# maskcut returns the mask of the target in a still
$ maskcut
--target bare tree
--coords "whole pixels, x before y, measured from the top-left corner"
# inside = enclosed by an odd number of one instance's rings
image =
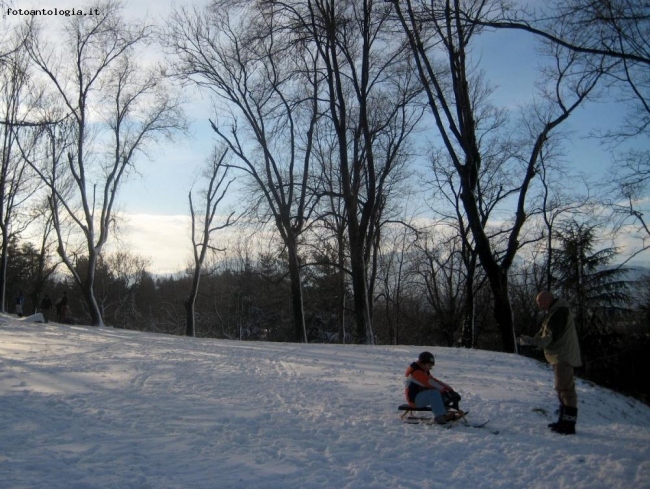
[[[511,225],[505,234],[501,232],[496,240],[490,238],[488,230],[481,218],[481,210],[478,200],[479,179],[485,150],[481,145],[477,107],[472,95],[476,80],[472,73],[468,49],[479,28],[479,19],[488,19],[505,9],[505,3],[497,1],[487,2],[478,0],[435,2],[405,0],[393,2],[393,8],[411,49],[437,130],[460,182],[460,197],[480,262],[487,276],[494,298],[494,316],[500,330],[503,350],[515,351],[512,311],[508,295],[508,272],[520,246],[521,231],[527,218],[527,198],[529,189],[536,175],[540,155],[547,140],[553,132],[593,91],[603,71],[586,69],[579,56],[572,52],[566,53],[556,47],[553,51],[555,72],[548,71],[549,89],[545,94],[549,102],[544,111],[535,111],[536,118],[530,120],[533,136],[527,155],[514,153],[513,158],[521,164],[516,194],[512,196],[516,201],[514,214]],[[500,250],[496,244],[504,242],[506,246]]]
[[[564,222],[568,219],[574,220],[579,214],[587,212],[591,199],[589,192],[589,183],[585,182],[584,188],[588,190],[584,196],[575,191],[575,184],[570,190],[564,182],[570,182],[574,183],[579,180],[576,176],[570,177],[564,172],[554,167],[554,165],[548,163],[543,153],[540,157],[540,162],[538,171],[542,188],[540,199],[541,211],[545,238],[543,267],[544,273],[544,281],[538,284],[538,290],[552,290],[555,285],[552,270],[552,265],[555,259],[554,254],[554,240],[557,230],[562,227]]]
[[[330,131],[326,130],[324,134],[316,133],[314,154],[321,172],[314,177],[313,187],[319,189],[325,196],[320,202],[319,213],[315,220],[315,228],[323,227],[323,233],[316,233],[318,237],[316,246],[318,249],[316,253],[323,259],[325,254],[334,257],[326,265],[335,265],[337,272],[336,286],[337,292],[337,310],[338,332],[339,342],[345,343],[349,333],[346,329],[346,309],[347,281],[350,274],[347,240],[347,222],[345,204],[342,198],[341,181],[337,155],[338,151],[336,142]]]
[[[6,278],[9,242],[23,231],[30,222],[25,204],[38,188],[30,168],[23,154],[32,155],[35,150],[38,137],[37,129],[28,123],[40,103],[42,93],[33,81],[29,70],[28,61],[23,51],[13,48],[10,53],[5,55],[0,66],[0,136],[1,140],[0,155],[0,232],[2,236],[2,245],[0,251],[0,311],[5,311]],[[14,45],[21,42],[14,37]]]
[[[467,16],[465,20],[474,24],[500,29],[517,29],[531,33],[554,44],[581,54],[593,65],[603,70],[608,82],[619,88],[626,87],[625,91],[614,95],[625,101],[632,101],[635,109],[628,120],[628,130],[616,130],[618,136],[628,136],[646,132],[650,124],[650,6],[647,1],[627,0],[594,1],[590,0],[554,0],[541,3],[535,8],[525,8],[518,10],[504,10],[490,19]]]
[[[464,303],[458,312],[463,316],[460,343],[468,349],[476,345],[476,304],[478,255],[475,248],[470,228],[465,215],[460,197],[460,184],[458,175],[443,151],[433,151],[432,156],[432,201],[430,207],[439,222],[436,226],[445,231],[438,231],[446,238],[437,242],[431,250],[427,240],[419,244],[420,253],[428,264],[423,273],[430,273],[431,277],[425,281],[429,303],[436,302],[437,295],[431,292],[437,285],[437,276],[450,276],[449,284],[465,289],[458,292]],[[499,176],[504,176],[502,167],[503,159],[487,157],[488,163],[481,168],[483,185],[478,188],[477,199],[481,213],[482,225],[486,225],[492,212],[497,204],[509,196],[510,191],[505,190],[505,181],[501,181],[500,188],[490,184],[500,180]],[[439,315],[444,311],[456,311],[456,306],[440,305],[432,305]],[[503,154],[502,144],[489,144],[494,148],[493,155]],[[441,252],[448,253],[443,259],[438,258]],[[445,236],[454,230],[455,236]],[[462,265],[463,271],[455,268]],[[436,249],[441,246],[443,251]]]
[[[543,2],[533,9],[527,8],[501,15],[489,20],[473,19],[476,24],[501,29],[516,29],[526,31],[572,51],[583,54],[592,65],[602,67],[605,82],[610,89],[609,96],[620,102],[629,104],[630,109],[625,124],[609,130],[602,140],[618,142],[639,136],[646,140],[650,122],[650,3],[633,0],[611,0],[607,1],[571,0]],[[615,156],[610,174],[617,175],[607,189],[608,195],[614,195],[605,202],[613,210],[615,222],[615,232],[628,223],[636,225],[644,240],[638,253],[647,249],[648,226],[643,216],[645,210],[642,198],[645,194],[648,170],[648,151],[633,150]]]
[[[372,342],[371,305],[367,275],[374,236],[388,179],[404,162],[404,143],[421,114],[410,105],[417,94],[402,44],[393,42],[385,29],[386,9],[366,1],[337,2],[332,0],[245,2],[238,0],[214,0],[206,12],[179,12],[172,24],[170,48],[182,53],[185,66],[181,67],[201,85],[212,90],[233,106],[244,125],[224,125],[223,118],[212,126],[244,163],[243,167],[257,180],[289,252],[290,271],[296,268],[291,236],[304,229],[310,194],[304,194],[309,177],[307,165],[311,163],[314,129],[327,125],[335,137],[343,200],[345,204],[358,340]],[[243,128],[249,131],[260,155],[254,159],[240,137]],[[285,154],[279,156],[278,136],[284,145]],[[297,289],[292,295],[295,307],[299,307]],[[230,14],[241,23],[235,29]],[[300,97],[296,98],[296,83],[300,84]]]
[[[204,266],[206,256],[211,252],[221,251],[211,243],[211,236],[215,232],[228,227],[236,223],[237,219],[233,219],[234,211],[229,214],[223,223],[215,225],[214,221],[217,216],[218,207],[222,203],[233,180],[226,182],[228,167],[224,161],[228,152],[226,149],[220,152],[215,149],[209,159],[209,166],[207,173],[208,183],[203,195],[204,206],[201,213],[197,217],[192,197],[192,189],[188,195],[192,223],[191,236],[193,255],[192,281],[189,294],[185,302],[186,314],[186,336],[195,336],[196,332],[195,319],[195,305],[202,274],[205,273]]]
[[[22,25],[18,25],[10,26],[7,19],[8,18],[7,11],[15,6],[13,0],[0,0],[0,7],[2,15],[0,22],[0,51],[0,68],[4,63],[8,62],[10,57],[22,49],[27,35],[30,31],[33,19]]]
[[[93,325],[103,325],[103,319],[93,291],[95,267],[115,221],[114,206],[121,185],[134,167],[137,155],[160,136],[170,137],[184,126],[179,100],[171,96],[160,70],[148,70],[140,66],[136,58],[137,48],[147,42],[151,35],[151,26],[129,22],[122,16],[122,4],[109,0],[98,5],[100,15],[66,17],[62,33],[56,42],[46,40],[42,28],[34,29],[26,44],[30,58],[47,78],[71,124],[72,140],[63,160],[53,160],[55,166],[48,174],[41,168],[40,175],[49,187],[55,229],[58,237],[58,253],[82,291]],[[75,240],[70,240],[64,229],[67,222],[80,238],[89,262],[84,275],[77,273],[72,246]],[[74,191],[66,193],[58,184],[68,178]]]
[[[468,255],[468,242],[454,227],[442,222],[426,233],[416,244],[415,273],[422,282],[426,301],[434,312],[435,322],[431,329],[431,333],[435,334],[448,346],[461,344],[469,348],[475,346],[476,338],[475,315],[475,294],[484,282],[476,271],[475,254]],[[474,268],[467,262],[473,260]]]
[[[120,250],[99,258],[96,269],[95,292],[96,299],[104,319],[109,319],[114,326],[130,329],[133,325],[133,319],[138,317],[142,313],[137,310],[136,297],[139,289],[147,274],[146,269],[149,264],[148,260],[128,251]],[[87,262],[80,260],[78,267],[82,268],[86,266]]]
[[[646,151],[631,151],[617,157],[612,166],[613,179],[607,185],[610,197],[604,202],[613,210],[614,224],[614,231],[619,233],[627,224],[632,224],[642,241],[640,249],[634,255],[650,249],[650,223],[646,217],[648,210],[648,192],[650,188],[650,153]]]
[[[418,236],[418,231],[411,225],[404,225],[395,222],[392,226],[384,226],[382,233],[381,253],[378,252],[378,276],[381,277],[376,300],[383,300],[385,311],[385,317],[387,325],[387,334],[390,344],[396,345],[402,343],[402,310],[404,297],[408,295],[408,291],[412,286],[412,265],[413,252]]]
[[[390,182],[404,165],[407,157],[406,143],[422,112],[412,104],[419,94],[419,88],[414,84],[413,71],[402,43],[395,41],[393,34],[388,28],[388,12],[383,4],[365,0],[340,1],[332,0],[310,0],[305,2],[295,1],[273,2],[273,8],[281,11],[286,18],[285,31],[310,44],[320,54],[322,71],[326,88],[323,101],[329,127],[335,137],[341,186],[341,195],[345,208],[357,338],[359,342],[373,343],[371,277],[370,263],[382,212],[386,207]]]
[[[53,219],[49,207],[49,203],[45,195],[39,205],[35,206],[36,217],[33,222],[37,223],[40,229],[39,244],[37,248],[38,256],[36,272],[33,279],[32,294],[33,303],[36,308],[40,307],[42,295],[46,283],[55,272],[61,263],[60,260],[54,260],[56,256],[53,223]]]
[[[263,202],[266,213],[273,221],[287,249],[295,336],[296,341],[307,342],[304,318],[300,269],[299,240],[308,222],[314,203],[307,184],[311,170],[313,131],[319,117],[317,104],[320,88],[320,76],[316,70],[318,55],[278,33],[275,28],[276,18],[275,14],[261,15],[253,8],[234,14],[231,7],[216,2],[204,11],[181,9],[174,14],[169,25],[167,40],[169,47],[179,59],[178,75],[212,92],[224,106],[216,121],[211,121],[212,128],[240,162],[235,167],[244,172],[255,183],[258,202]]]

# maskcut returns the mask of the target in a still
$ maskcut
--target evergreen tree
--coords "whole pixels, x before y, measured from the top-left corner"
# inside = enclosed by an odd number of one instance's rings
[[[629,302],[626,282],[623,278],[628,269],[610,265],[619,252],[613,247],[598,249],[597,226],[571,221],[557,232],[555,241],[559,244],[559,249],[554,250],[553,271],[553,288],[559,291],[561,296],[571,303],[578,333],[581,340],[593,334],[599,336],[608,331],[607,319]]]

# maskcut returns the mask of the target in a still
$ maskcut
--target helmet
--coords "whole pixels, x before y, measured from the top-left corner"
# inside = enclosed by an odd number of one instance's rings
[[[420,353],[418,360],[420,363],[426,364],[428,363],[436,365],[435,364],[435,359],[432,353],[431,353],[427,351]]]

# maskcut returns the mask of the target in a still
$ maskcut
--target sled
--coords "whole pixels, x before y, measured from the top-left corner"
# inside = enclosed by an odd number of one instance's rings
[[[403,411],[399,418],[406,424],[414,424],[435,425],[434,420],[432,416],[419,415],[416,413],[427,412],[431,412],[430,407],[417,408],[407,404],[403,404],[398,407],[398,411]],[[489,421],[489,419],[477,422],[469,421],[467,418],[469,411],[451,409],[447,411],[447,415],[453,414],[454,416],[449,419],[445,425],[437,425],[441,427],[448,429],[457,424],[459,420],[461,425],[474,428],[485,428]],[[499,434],[499,430],[495,430],[488,428],[489,432],[495,435]]]
[[[432,421],[434,420],[431,417],[419,416],[413,413],[422,412],[431,412],[431,407],[420,407],[420,408],[411,406],[408,404],[402,404],[398,406],[398,411],[403,411],[399,418],[404,421],[409,419],[426,420],[430,419]],[[456,421],[464,417],[468,413],[461,410],[452,409],[447,411],[448,421]]]

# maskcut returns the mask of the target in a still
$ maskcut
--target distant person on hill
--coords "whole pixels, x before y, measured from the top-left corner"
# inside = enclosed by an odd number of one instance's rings
[[[406,379],[405,395],[409,405],[418,408],[430,406],[434,416],[434,422],[437,424],[444,424],[452,418],[447,416],[447,407],[452,407],[458,411],[458,404],[461,398],[452,388],[443,382],[433,377],[430,372],[435,364],[435,360],[432,353],[425,351],[420,354],[417,361],[410,364],[405,373]]]
[[[517,339],[520,345],[531,345],[543,349],[547,361],[553,366],[554,376],[554,387],[557,393],[560,404],[558,421],[548,425],[552,431],[562,434],[575,434],[575,428],[577,417],[577,395],[575,387],[574,368],[581,366],[581,355],[573,316],[567,301],[561,298],[555,298],[550,291],[541,291],[537,296],[536,301],[540,309],[548,311],[538,332],[534,337],[526,336],[521,336]]]
[[[64,323],[66,319],[67,310],[68,306],[68,300],[67,293],[68,292],[64,291],[62,297],[58,300],[56,304],[57,316],[57,321],[60,323]]]
[[[24,312],[23,310],[24,306],[24,296],[21,290],[19,292],[16,297],[15,302],[15,307],[16,313],[18,317],[22,317]]]
[[[51,300],[48,294],[45,294],[44,298],[42,299],[40,307],[44,320],[45,324],[49,322],[49,316],[53,305]]]

